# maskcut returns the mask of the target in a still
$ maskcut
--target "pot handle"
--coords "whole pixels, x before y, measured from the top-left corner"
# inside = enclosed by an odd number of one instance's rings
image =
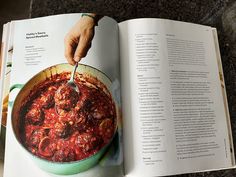
[[[17,88],[19,89],[23,88],[24,84],[15,84],[10,87],[10,92]],[[10,101],[10,99],[8,103],[11,108],[13,106],[13,102],[15,101]]]

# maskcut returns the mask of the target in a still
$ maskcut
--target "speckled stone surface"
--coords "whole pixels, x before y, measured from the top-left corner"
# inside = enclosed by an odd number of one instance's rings
[[[32,0],[31,9],[31,17],[37,17],[62,13],[85,12],[94,12],[112,17],[119,22],[124,20],[143,17],[157,17],[196,23],[201,24],[209,25],[217,28],[223,66],[226,86],[233,133],[234,143],[236,146],[236,0],[168,0],[118,0],[73,0]],[[179,175],[177,176],[179,177],[236,177],[236,169],[231,169],[229,170],[225,170],[210,172]]]

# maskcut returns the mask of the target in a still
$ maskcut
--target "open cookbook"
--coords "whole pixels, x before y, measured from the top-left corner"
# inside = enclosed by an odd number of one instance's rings
[[[91,47],[85,57],[76,65],[69,64],[65,57],[65,46],[64,39],[70,29],[82,18],[90,18],[79,14],[66,14],[25,20],[12,21],[4,25],[3,35],[2,39],[0,93],[1,143],[5,143],[4,177],[41,177],[63,176],[84,177],[149,177],[170,175],[222,169],[235,168],[235,163],[231,128],[216,28],[171,20],[148,18],[128,20],[120,23],[109,17],[101,17],[95,29]]]

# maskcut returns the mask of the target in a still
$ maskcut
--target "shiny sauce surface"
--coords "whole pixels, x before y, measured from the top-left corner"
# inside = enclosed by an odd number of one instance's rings
[[[29,151],[37,156],[51,161],[60,162],[67,162],[81,160],[93,155],[110,142],[115,132],[116,126],[116,113],[115,106],[110,94],[104,91],[105,87],[100,81],[96,81],[98,83],[92,83],[81,76],[75,78],[75,82],[80,91],[78,93],[66,84],[70,76],[70,73],[64,72],[65,73],[57,74],[35,86],[22,104],[20,111],[20,135],[22,143]],[[104,88],[98,87],[97,85],[103,86]],[[97,79],[92,79],[93,82]]]

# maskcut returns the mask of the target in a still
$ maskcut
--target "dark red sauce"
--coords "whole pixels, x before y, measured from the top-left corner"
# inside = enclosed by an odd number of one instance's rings
[[[106,87],[99,81],[92,77],[86,78],[81,75],[77,75],[75,82],[79,89],[79,94],[66,84],[70,75],[69,73],[61,73],[53,76],[45,81],[34,87],[31,92],[22,104],[20,112],[21,120],[20,126],[21,140],[25,147],[32,153],[40,157],[51,161],[62,162],[66,162],[80,160],[88,157],[94,154],[110,142],[115,132],[116,126],[116,114],[115,107],[110,94],[106,91]]]

